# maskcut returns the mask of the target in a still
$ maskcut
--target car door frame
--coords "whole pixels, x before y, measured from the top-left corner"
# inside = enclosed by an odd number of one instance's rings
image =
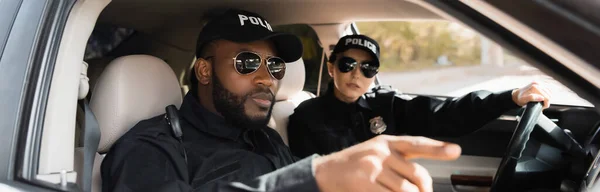
[[[56,59],[63,31],[70,11],[76,0],[0,0],[0,91],[0,102],[2,106],[0,110],[0,139],[3,143],[0,147],[0,191],[70,191],[77,190],[76,184],[71,183],[65,185],[55,184],[37,179],[37,175],[42,132],[46,106]]]

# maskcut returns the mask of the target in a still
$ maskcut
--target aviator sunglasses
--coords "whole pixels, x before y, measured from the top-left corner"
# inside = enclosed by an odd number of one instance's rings
[[[372,61],[365,61],[361,63],[360,63],[360,70],[363,74],[365,77],[370,78],[374,77],[378,72],[379,65],[376,62]],[[348,57],[343,57],[339,59],[338,63],[338,67],[340,71],[340,72],[345,73],[349,72],[355,69],[355,67],[359,64],[355,59]]]
[[[244,75],[248,75],[258,71],[262,63],[263,58],[259,54],[252,52],[248,51],[244,51],[237,54],[233,59],[233,63],[234,67],[239,74]],[[285,73],[286,67],[285,61],[278,57],[270,56],[266,58],[266,66],[271,76],[276,79],[280,80],[284,77]],[[214,56],[211,56],[204,59],[209,59]]]

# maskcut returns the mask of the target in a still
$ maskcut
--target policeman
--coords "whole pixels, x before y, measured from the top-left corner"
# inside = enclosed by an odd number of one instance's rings
[[[101,167],[103,191],[397,191],[432,191],[431,178],[424,168],[407,160],[411,158],[425,158],[443,160],[456,159],[460,154],[460,146],[420,137],[379,137],[334,154],[323,156],[314,155],[297,161],[276,131],[266,126],[274,101],[274,95],[278,82],[285,74],[285,62],[293,62],[302,56],[302,46],[299,39],[293,35],[273,32],[268,21],[255,13],[231,9],[208,23],[201,32],[197,44],[197,61],[194,65],[191,91],[186,95],[178,113],[182,133],[181,137],[175,134],[164,115],[141,121],[117,141],[106,156]]]
[[[543,101],[545,108],[549,107],[550,93],[548,89],[535,82],[523,88],[495,93],[484,91],[476,91],[459,98],[443,100],[435,98],[420,96],[412,99],[405,95],[397,94],[389,88],[380,86],[367,93],[379,68],[380,47],[376,41],[364,35],[350,35],[341,38],[335,46],[327,65],[329,73],[333,80],[329,85],[328,91],[320,97],[311,99],[301,103],[290,117],[288,128],[289,145],[294,155],[304,157],[315,153],[320,154],[330,154],[374,137],[381,134],[394,135],[443,136],[459,136],[474,131],[509,110],[517,108],[531,101]]]

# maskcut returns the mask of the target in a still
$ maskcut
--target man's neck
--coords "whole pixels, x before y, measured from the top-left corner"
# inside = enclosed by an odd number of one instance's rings
[[[216,108],[213,101],[212,95],[208,95],[210,94],[200,96],[197,94],[196,93],[196,98],[199,102],[201,106],[210,112],[221,117],[223,117],[216,109]]]

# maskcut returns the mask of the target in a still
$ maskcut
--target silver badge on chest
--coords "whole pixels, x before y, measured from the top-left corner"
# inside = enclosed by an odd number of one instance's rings
[[[372,133],[376,134],[380,134],[382,133],[386,130],[387,126],[383,120],[383,118],[379,116],[378,116],[369,120],[370,124],[370,129]]]

